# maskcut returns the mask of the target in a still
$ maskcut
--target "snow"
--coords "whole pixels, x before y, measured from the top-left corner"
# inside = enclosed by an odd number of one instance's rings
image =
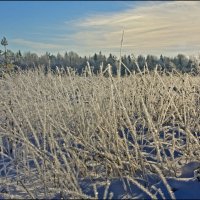
[[[80,179],[79,183],[83,193],[93,198],[96,196],[100,199],[106,198],[107,199],[125,199],[129,198],[134,199],[151,199],[150,196],[127,177],[121,178],[116,178],[105,180],[99,178],[91,180],[92,179]],[[187,163],[181,168],[181,172],[179,177],[165,177],[168,184],[173,192],[176,199],[200,199],[200,182],[197,177],[199,177],[200,163],[199,161],[193,161],[188,163]],[[171,197],[165,185],[157,173],[149,173],[146,177],[147,183],[142,178],[136,177],[131,177],[148,190],[151,194],[156,196],[159,199],[170,199]],[[5,178],[3,174],[3,168],[1,170],[0,195],[0,199],[15,198],[29,198],[25,191],[20,190],[13,184],[9,186],[9,187],[3,184]],[[56,193],[49,198],[51,199],[61,199],[63,196],[55,192]],[[5,179],[10,179],[10,183],[14,181],[15,171],[7,173],[13,173]],[[4,160],[4,168],[9,165],[10,165],[10,161],[5,159]],[[94,193],[94,185],[96,185],[96,189],[97,193]],[[65,194],[64,198],[68,199],[70,197]],[[0,167],[3,167],[2,162]]]
[[[148,191],[159,199],[172,199],[168,191],[166,186],[161,179],[157,173],[150,173],[146,175],[146,181],[141,178],[140,174],[138,174],[134,177],[126,177],[116,178],[105,180],[99,178],[91,180],[92,179],[82,179],[78,180],[83,193],[91,197],[91,198],[98,197],[98,199],[108,198],[115,199],[125,199],[129,198],[134,199],[151,199],[150,195],[129,179],[131,178],[135,180],[140,184]],[[185,160],[185,164],[182,162],[179,175],[178,177],[165,177],[168,184],[173,192],[176,199],[200,199],[200,161],[187,162]],[[27,193],[19,188],[15,179],[16,173],[12,162],[12,158],[5,155],[5,156],[0,157],[0,199],[17,198],[22,198],[26,199],[31,197]],[[65,195],[56,192],[49,197],[49,199],[61,199],[64,195],[64,198],[68,199],[67,190]],[[153,147],[147,147],[143,149],[147,155],[155,156],[147,153],[151,152]],[[149,156],[149,163],[156,164],[156,159],[150,158]],[[97,193],[95,195],[94,188],[95,184]],[[42,197],[43,194],[39,194],[38,198]],[[176,156],[174,161],[178,160],[178,156]],[[6,183],[7,180],[10,184],[10,185]],[[179,167],[177,161],[177,169]],[[31,179],[29,183],[31,186]],[[40,187],[39,183],[37,187]],[[31,166],[34,168],[34,165]],[[34,182],[34,176],[33,179]]]
[[[182,167],[182,173],[180,177],[183,178],[190,178],[194,176],[194,170],[195,170],[200,167],[200,162],[196,161],[192,161],[194,162],[190,162],[186,164]]]
[[[177,187],[177,191],[175,193],[176,198],[179,199],[199,199],[200,197],[200,182],[196,180],[192,179],[188,179],[187,181],[175,180],[174,181],[173,183],[172,181],[172,188],[174,183],[174,186],[176,183]]]
[[[180,176],[176,178],[177,177],[169,177],[165,179],[169,185],[174,193],[176,199],[200,199],[200,181],[194,177],[194,171],[200,166],[200,162],[194,161],[196,162],[191,162],[186,164],[182,167],[182,171]],[[110,180],[109,179],[110,183],[107,196],[108,199],[109,194],[113,194],[112,198],[115,199],[129,198],[138,199],[145,198],[149,199],[150,197],[133,183],[126,178],[122,179],[116,179]],[[162,196],[166,199],[170,199],[170,196],[166,188],[166,187],[160,179],[158,175],[154,174],[148,174],[149,188],[148,188],[151,193],[156,195],[157,199],[163,199]],[[91,196],[95,196],[91,185],[96,181],[85,180],[81,182],[83,192]],[[106,186],[106,182],[105,185],[97,187],[98,194],[98,198],[101,199],[103,198]],[[137,181],[144,186],[144,183],[142,184],[142,181]],[[159,193],[158,190],[161,191],[162,194]],[[99,183],[101,181],[95,180]]]

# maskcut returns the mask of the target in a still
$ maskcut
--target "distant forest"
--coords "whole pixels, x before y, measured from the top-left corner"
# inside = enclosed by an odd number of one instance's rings
[[[51,71],[55,72],[57,68],[58,69],[66,70],[68,66],[69,67],[73,68],[78,74],[82,73],[86,66],[90,65],[94,74],[97,74],[100,70],[100,66],[102,66],[104,70],[109,63],[112,67],[112,71],[113,75],[117,75],[117,68],[120,62],[118,58],[114,55],[110,53],[107,57],[100,52],[93,55],[89,57],[82,57],[73,51],[67,52],[62,56],[59,52],[56,56],[47,52],[43,55],[39,56],[35,53],[27,52],[22,54],[20,50],[15,53],[5,47],[9,44],[8,43],[5,37],[1,40],[2,47],[3,45],[5,50],[0,50],[0,67],[1,71],[3,70],[14,71],[18,69],[25,70],[31,69],[35,69],[41,66],[47,71]],[[200,73],[200,58],[192,56],[188,57],[182,54],[178,54],[177,56],[173,57],[169,57],[162,55],[159,57],[152,55],[143,56],[143,55],[136,56],[132,55],[123,55],[121,59],[121,75],[129,74],[129,72],[133,72],[137,73],[140,69],[143,72],[146,68],[150,71],[154,70],[157,67],[158,70],[167,72],[171,72],[175,70],[182,73],[192,73],[195,75]]]

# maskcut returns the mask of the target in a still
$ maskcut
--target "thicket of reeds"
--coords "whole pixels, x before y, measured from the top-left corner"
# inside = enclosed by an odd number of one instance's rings
[[[200,147],[199,143],[200,129],[200,77],[187,74],[161,74],[156,70],[152,72],[138,73],[122,77],[113,77],[109,65],[106,72],[101,71],[97,76],[92,73],[88,65],[85,72],[80,76],[70,69],[64,74],[59,73],[55,75],[50,72],[45,75],[41,69],[34,71],[20,72],[10,75],[6,75],[0,79],[0,125],[1,157],[0,161],[1,177],[0,184],[6,187],[7,193],[3,194],[9,198],[51,198],[55,193],[59,193],[64,198],[93,198],[98,197],[96,190],[97,180],[104,180],[107,190],[109,186],[108,181],[117,178],[125,179],[134,184],[138,185],[149,197],[154,198],[155,192],[149,189],[148,174],[159,174],[166,186],[165,177],[169,176],[176,177],[180,175],[180,169],[183,164],[190,161],[200,160]],[[85,194],[80,185],[81,180],[87,179],[94,181],[93,189],[95,194],[91,195]],[[174,198],[173,193],[168,186],[171,197]],[[113,195],[105,193],[105,198]]]

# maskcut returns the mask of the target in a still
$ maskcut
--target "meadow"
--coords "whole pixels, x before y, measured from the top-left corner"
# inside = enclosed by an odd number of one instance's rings
[[[54,74],[50,72],[45,75],[40,68],[39,70],[19,71],[11,75],[6,74],[0,81],[0,143],[1,147],[0,164],[1,175],[0,184],[0,193],[3,198],[43,198],[47,199],[92,198],[145,198],[154,199],[177,198],[181,197],[180,191],[182,182],[177,187],[169,182],[173,180],[196,184],[200,184],[197,177],[194,177],[194,172],[200,165],[200,77],[191,74],[169,73],[160,73],[157,69],[151,72],[137,73],[122,77],[115,77],[107,70],[107,77],[100,73],[96,76],[89,70],[79,76],[73,70],[69,70],[65,73]]]

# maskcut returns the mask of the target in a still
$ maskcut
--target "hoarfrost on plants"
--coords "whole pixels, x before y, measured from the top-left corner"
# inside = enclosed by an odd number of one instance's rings
[[[101,74],[86,73],[80,76],[75,73],[56,74],[50,73],[45,74],[40,69],[7,75],[0,79],[0,144],[1,148],[0,163],[0,194],[2,198],[42,198],[46,199],[91,198],[114,198],[157,198],[161,199],[172,198],[199,198],[200,194],[199,168],[200,164],[200,148],[199,144],[200,134],[199,126],[200,122],[200,97],[199,76],[188,75],[176,73],[170,75],[156,71],[144,73],[138,73],[123,77],[114,77],[110,72],[105,76]],[[174,90],[175,85],[178,90]]]

